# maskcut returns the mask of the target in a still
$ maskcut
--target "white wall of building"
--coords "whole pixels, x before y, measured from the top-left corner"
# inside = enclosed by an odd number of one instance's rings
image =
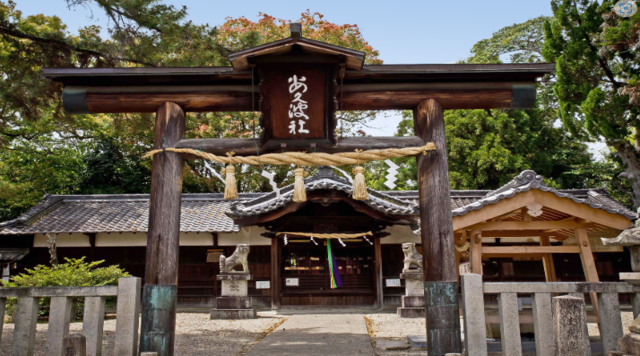
[[[219,233],[218,238],[219,246],[235,246],[239,244],[248,244],[254,246],[270,246],[271,240],[260,235],[267,230],[263,228],[253,227],[247,227],[236,233]],[[143,247],[147,245],[147,237],[146,233],[129,233],[100,233],[96,234],[96,247],[129,247],[134,246]],[[56,239],[57,247],[91,247],[89,236],[81,233],[74,233],[72,234],[57,234]],[[180,233],[180,246],[213,246],[214,242],[213,235],[209,233]],[[43,234],[36,234],[34,238],[34,247],[39,247],[48,248],[47,236]]]
[[[91,247],[90,243],[89,236],[84,234],[74,233],[72,234],[60,234],[55,237],[57,247]],[[42,247],[49,248],[48,240],[47,236],[43,234],[36,234],[34,237],[34,247]]]
[[[267,230],[261,227],[252,226],[250,227],[243,227],[240,232],[234,233],[218,233],[218,242],[219,246],[235,246],[239,244],[248,244],[252,246],[271,246],[271,239],[261,236],[262,232],[263,234]]]
[[[413,232],[409,226],[403,225],[392,225],[394,226],[388,227],[383,231],[391,233],[391,235],[381,239],[381,244],[400,244],[404,243],[409,242],[420,244],[421,242],[420,236],[416,236]]]

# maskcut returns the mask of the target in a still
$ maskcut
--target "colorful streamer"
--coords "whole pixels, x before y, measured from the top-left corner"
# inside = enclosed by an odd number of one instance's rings
[[[330,284],[332,289],[335,289],[343,286],[343,284],[340,276],[339,267],[336,261],[334,253],[332,252],[331,241],[330,239],[326,239],[327,247],[329,267],[331,278]]]

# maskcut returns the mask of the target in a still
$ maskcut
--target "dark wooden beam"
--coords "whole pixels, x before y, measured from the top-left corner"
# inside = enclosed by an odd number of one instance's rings
[[[428,355],[443,355],[461,352],[461,340],[458,301],[458,288],[454,246],[454,235],[451,208],[445,131],[443,107],[436,100],[425,100],[414,109],[414,132],[426,142],[433,142],[438,150],[431,154],[417,156],[421,236],[424,261],[424,270],[426,313],[426,320],[433,322],[427,322]]]
[[[375,277],[376,299],[376,307],[379,309],[383,307],[383,281],[382,264],[381,241],[379,236],[373,236],[374,244],[374,251]]]
[[[280,309],[281,305],[280,296],[280,282],[281,278],[280,263],[281,260],[280,255],[280,244],[279,239],[273,238],[271,241],[271,289],[272,309],[276,310]]]
[[[89,233],[85,234],[89,237],[90,243],[90,254],[89,258],[90,262],[95,262],[95,254],[96,242],[96,238],[97,234],[95,233]]]
[[[329,153],[352,152],[356,149],[368,150],[371,149],[379,149],[413,147],[417,147],[425,145],[424,141],[418,137],[414,136],[397,137],[347,137],[338,139],[338,144],[334,146],[322,147],[297,147],[291,150],[297,152],[303,151],[310,152],[324,152]],[[256,140],[252,139],[233,138],[219,139],[213,138],[211,139],[185,139],[181,140],[176,144],[175,148],[186,148],[193,149],[224,156],[227,152],[234,151],[236,156],[254,156],[258,153],[263,154],[271,152],[282,152],[281,148],[269,150],[262,148],[260,144],[256,145]]]
[[[251,84],[233,85],[226,84],[210,85],[182,85],[78,86],[65,86],[63,93],[63,101],[66,111],[73,114],[90,113],[155,112],[159,106],[168,101],[173,101],[188,112],[251,111],[259,107],[260,96],[257,85],[252,88]],[[414,108],[421,102],[428,99],[437,100],[444,109],[493,109],[524,108],[533,107],[535,100],[535,81],[531,80],[524,82],[503,82],[413,83],[404,81],[391,83],[345,84],[342,88],[345,92],[337,96],[339,106],[345,110],[401,110]]]
[[[178,265],[181,204],[183,158],[178,153],[166,152],[153,157],[149,210],[149,224],[147,238],[145,281],[143,292],[140,352],[155,352],[163,356],[173,356],[175,328],[175,310],[177,299]],[[184,137],[185,129],[185,113],[176,103],[168,102],[161,105],[156,114],[156,123],[154,131],[154,148],[171,147]]]

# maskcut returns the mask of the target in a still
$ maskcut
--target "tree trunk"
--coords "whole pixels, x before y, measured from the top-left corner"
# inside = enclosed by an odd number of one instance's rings
[[[632,187],[633,193],[634,207],[636,208],[640,207],[640,166],[636,154],[636,148],[630,143],[625,141],[609,144],[614,147],[618,153],[618,155],[626,167],[625,171],[619,175],[622,177],[628,179]]]

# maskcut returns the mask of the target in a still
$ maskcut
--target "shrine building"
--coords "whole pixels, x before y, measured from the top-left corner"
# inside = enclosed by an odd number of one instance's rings
[[[328,167],[321,167],[317,173],[304,181],[309,201],[301,204],[292,201],[292,185],[283,188],[279,193],[241,193],[238,201],[224,201],[221,194],[183,194],[182,201],[178,289],[178,304],[183,307],[213,307],[220,290],[218,256],[232,254],[238,244],[249,244],[251,249],[249,256],[250,268],[255,280],[249,284],[249,294],[257,306],[270,307],[301,305],[336,305],[375,306],[399,304],[404,291],[404,281],[399,278],[403,265],[402,243],[415,242],[420,252],[420,238],[417,232],[419,215],[416,191],[377,191],[369,189],[369,200],[357,201],[350,198],[352,185],[342,174]],[[602,189],[558,190],[548,188],[533,171],[525,171],[499,190],[491,191],[451,191],[451,204],[460,269],[470,268],[470,252],[480,246],[482,253],[480,267],[486,281],[577,281],[584,280],[617,281],[619,272],[630,270],[629,253],[619,246],[603,246],[600,237],[613,237],[637,218],[636,214],[617,202]],[[56,236],[58,259],[87,257],[90,261],[105,260],[105,265],[117,264],[135,276],[144,277],[149,201],[149,195],[47,195],[39,204],[17,219],[0,224],[0,257],[5,277],[21,273],[27,268],[49,263],[49,247],[47,234]],[[349,233],[371,231],[373,235],[343,240],[344,246],[334,241],[333,246],[344,286],[331,290],[326,248],[323,240],[291,235],[284,241],[283,231],[339,231]],[[590,251],[580,251],[575,229],[586,228]],[[465,242],[472,230],[482,231],[481,243]],[[585,276],[582,252],[592,255],[593,265],[589,265]],[[474,214],[488,224],[504,222],[513,226],[482,227]],[[533,223],[533,229],[516,225],[528,220]]]

